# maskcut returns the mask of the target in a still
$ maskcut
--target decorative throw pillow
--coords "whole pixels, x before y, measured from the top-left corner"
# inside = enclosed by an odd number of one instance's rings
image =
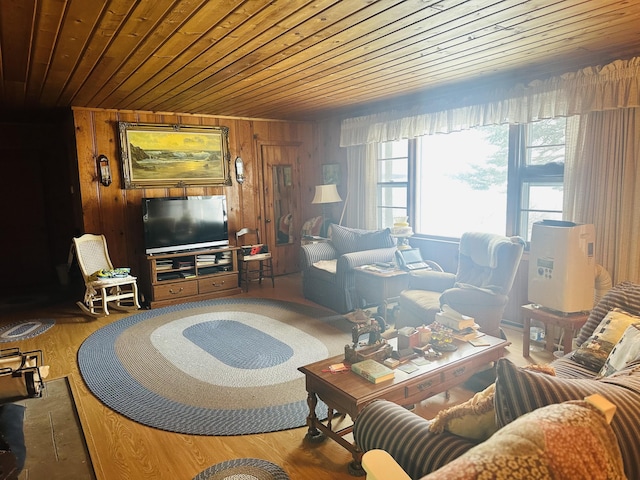
[[[333,224],[331,226],[331,241],[339,255],[356,251],[359,249],[358,242],[358,233],[352,229]]]
[[[495,384],[492,384],[484,390],[475,394],[472,398],[463,403],[447,409],[440,411],[430,424],[429,428],[432,433],[441,433],[445,430],[462,437],[479,441],[483,441],[489,438],[497,429],[497,425],[495,419],[494,398]]]
[[[640,283],[634,283],[630,281],[625,281],[617,284],[604,295],[593,308],[586,323],[581,329],[576,340],[578,346],[581,346],[593,333],[607,313],[614,308],[622,308],[629,313],[640,315]]]
[[[360,246],[359,250],[368,250],[393,247],[395,244],[389,228],[382,230],[361,234],[358,240]]]
[[[487,439],[497,431],[498,427],[496,422],[494,405],[495,383],[490,385],[484,390],[475,394],[471,399],[453,407],[440,411],[436,417],[431,421],[429,428],[432,433],[441,433],[445,430],[461,437],[478,441],[483,441]],[[555,370],[552,366],[532,364],[522,368],[535,371],[555,376]]]
[[[373,231],[349,228],[334,224],[331,224],[331,241],[339,255],[359,251],[391,247],[395,245],[389,228],[378,231]]]
[[[622,336],[612,350],[599,373],[599,377],[608,376],[624,368],[630,362],[640,359],[640,323],[635,323],[627,327],[627,328]]]
[[[640,322],[640,317],[631,314],[619,308],[614,308],[609,312],[594,330],[592,335],[573,353],[572,358],[576,362],[581,364],[594,371],[600,371],[614,346],[618,342],[629,325]]]
[[[474,447],[448,464],[423,478],[433,480],[510,479],[519,478],[536,479],[568,478],[617,479],[626,478],[617,439],[600,411],[583,401],[578,401],[546,406],[525,415],[498,431],[488,440]]]
[[[618,438],[627,478],[640,478],[640,443],[637,431],[640,424],[640,366],[629,367],[610,376],[598,380],[592,379],[570,379],[550,376],[519,368],[507,359],[498,359],[495,397],[494,402],[498,427],[501,428],[525,414],[545,406],[572,400],[580,400],[597,392],[618,407],[616,413],[611,423],[611,427]]]
[[[447,431],[461,437],[478,441],[483,441],[490,437],[498,428],[495,417],[494,399],[495,393],[495,383],[490,385],[484,390],[475,394],[472,398],[463,403],[441,411],[430,423],[429,428],[431,432],[436,433]],[[521,368],[536,371],[550,375],[555,375],[554,367],[547,365],[532,364]]]
[[[318,216],[310,219],[305,222],[302,227],[302,235],[318,236],[320,235],[324,219],[324,216]]]

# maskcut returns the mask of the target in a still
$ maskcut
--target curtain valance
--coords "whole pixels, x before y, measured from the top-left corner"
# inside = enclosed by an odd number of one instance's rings
[[[341,146],[343,147],[418,137],[423,135],[456,131],[483,125],[506,123],[525,123],[541,119],[640,106],[640,56],[629,60],[617,60],[607,65],[588,67],[579,71],[524,85],[519,85],[506,92],[494,92],[486,102],[446,110],[421,112],[416,107],[410,111],[390,111],[343,120],[341,127]]]

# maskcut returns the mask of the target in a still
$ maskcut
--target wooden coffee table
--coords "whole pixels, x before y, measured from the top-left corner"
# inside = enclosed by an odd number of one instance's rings
[[[298,368],[305,375],[308,398],[309,414],[307,418],[308,431],[305,438],[310,441],[321,441],[328,436],[352,453],[353,460],[349,466],[349,471],[355,475],[365,475],[361,465],[362,451],[353,443],[343,437],[353,431],[353,425],[334,431],[332,423],[336,413],[348,414],[353,422],[367,404],[376,399],[385,399],[401,405],[412,405],[463,383],[482,367],[504,356],[504,350],[511,342],[490,336],[484,336],[490,345],[475,347],[467,342],[457,342],[458,348],[455,352],[445,352],[440,358],[420,367],[410,374],[397,369],[394,379],[378,384],[374,384],[352,372],[328,373],[329,365],[344,362],[344,356],[336,356]],[[321,422],[315,412],[319,397],[328,407],[327,421]]]

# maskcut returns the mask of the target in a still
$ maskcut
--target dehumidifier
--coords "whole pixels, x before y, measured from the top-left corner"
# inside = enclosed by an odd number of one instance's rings
[[[594,256],[594,225],[560,221],[545,220],[533,223],[529,259],[528,292],[529,302],[563,313],[571,313],[592,310],[594,302],[595,263]]]

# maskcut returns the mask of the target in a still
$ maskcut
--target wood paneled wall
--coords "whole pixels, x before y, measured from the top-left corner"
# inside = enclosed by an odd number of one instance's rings
[[[146,267],[143,262],[143,235],[141,213],[141,198],[146,197],[158,197],[226,194],[228,204],[230,236],[241,227],[261,227],[261,209],[263,190],[261,167],[257,143],[267,141],[297,142],[301,143],[300,156],[302,219],[320,214],[320,210],[311,204],[315,184],[322,176],[317,155],[319,149],[316,141],[315,124],[310,122],[290,122],[253,119],[92,109],[73,109],[74,117],[83,229],[85,233],[102,233],[106,235],[112,260],[117,266],[130,266],[135,274],[144,274]],[[117,125],[118,121],[170,124],[216,126],[229,127],[232,180],[232,186],[204,186],[180,188],[169,188],[123,189]],[[109,158],[114,182],[106,188],[99,182],[96,159],[102,153]],[[244,161],[246,181],[241,185],[236,182],[233,161],[239,155]]]
[[[347,177],[349,172],[346,162],[346,149],[340,147],[341,123],[340,119],[332,119],[319,122],[317,126],[318,157],[319,161],[315,166],[315,174],[319,184],[323,183],[322,165],[327,164],[338,164],[340,167],[340,179],[338,183],[337,188],[343,202],[327,205],[326,211],[333,221],[339,222],[345,202],[347,202],[347,208],[349,208],[347,190]],[[343,225],[349,226],[344,221]]]

